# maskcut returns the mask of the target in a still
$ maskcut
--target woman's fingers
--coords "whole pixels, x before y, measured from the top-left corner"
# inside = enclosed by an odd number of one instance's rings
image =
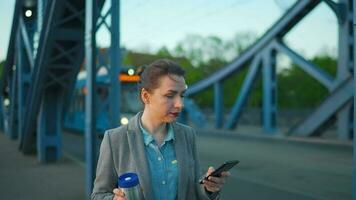
[[[228,172],[223,172],[221,173],[221,177],[227,177],[231,176],[231,173],[227,171]]]
[[[210,176],[208,179],[209,181],[214,183],[217,184],[224,184],[225,183],[225,179],[222,177],[216,177]]]
[[[204,185],[207,190],[211,192],[216,192],[220,190],[220,185],[215,183],[211,181],[204,181]]]
[[[125,195],[125,193],[121,190],[123,189],[117,188],[116,188],[113,190],[114,196],[113,200],[126,200]]]
[[[220,190],[225,183],[225,178],[231,176],[230,172],[222,172],[220,177],[215,177],[211,176],[207,179],[209,180],[204,180],[204,182],[203,182],[206,189],[211,192],[216,192]],[[207,175],[211,174],[215,169],[213,167],[209,167],[207,173]]]

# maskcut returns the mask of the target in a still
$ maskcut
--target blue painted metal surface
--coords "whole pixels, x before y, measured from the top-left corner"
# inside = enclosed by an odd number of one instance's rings
[[[11,83],[10,88],[10,100],[11,98],[9,109],[10,110],[9,115],[9,127],[7,135],[12,139],[17,139],[18,135],[18,126],[17,113],[18,115],[17,108],[17,101],[16,103],[17,95],[17,88],[18,90],[17,83],[18,83],[16,73],[15,68],[13,68],[12,77],[12,79],[10,79]]]
[[[306,60],[288,47],[280,42],[276,42],[274,43],[274,47],[280,52],[285,54],[286,55],[296,64],[303,70],[322,84],[330,91],[335,87],[333,81],[334,78],[314,64]]]
[[[356,117],[356,78],[356,64],[354,61],[353,66],[353,74],[354,78],[353,83],[353,95],[354,93],[353,100],[354,107],[353,114],[354,121],[353,126],[353,161],[352,176],[352,199],[355,200],[356,200],[356,138],[355,140],[356,132],[356,125],[355,121]],[[356,32],[356,14],[354,11],[353,16],[353,28],[354,34],[353,38],[354,44],[356,44],[356,36],[355,38]],[[355,45],[353,47],[353,60],[356,60],[356,52]],[[356,11],[356,0],[353,0],[353,10]]]
[[[97,148],[97,138],[95,125],[96,121],[95,106],[95,102],[96,80],[95,82],[96,74],[96,39],[95,35],[96,31],[96,22],[98,17],[97,14],[99,10],[98,8],[97,1],[93,0],[87,0],[85,10],[86,17],[85,18],[85,50],[86,66],[87,78],[86,82],[87,88],[87,94],[85,98],[85,110],[86,114],[85,121],[85,147],[86,169],[86,193],[88,197],[89,197],[93,187],[93,183],[95,176]]]
[[[46,10],[43,1],[39,1],[38,15],[43,17],[38,19],[38,28],[43,26],[43,30],[39,29],[39,45],[37,50],[34,46],[33,33],[30,26],[32,22],[22,19],[18,13],[23,7],[23,1],[17,0],[15,7],[15,13],[5,69],[1,79],[0,88],[9,94],[2,99],[8,98],[11,102],[9,107],[3,105],[5,132],[15,139],[18,130],[25,135],[20,138],[22,150],[26,153],[33,152],[34,140],[37,132],[37,143],[40,160],[44,161],[57,160],[60,154],[60,123],[64,112],[63,103],[68,102],[74,87],[75,78],[83,57],[84,5],[83,1],[48,1]],[[305,120],[303,125],[304,129],[294,129],[302,135],[320,135],[316,131],[333,115],[337,114],[340,138],[349,138],[355,130],[350,128],[355,127],[352,106],[352,87],[355,91],[354,69],[354,63],[352,57],[354,53],[353,26],[354,22],[351,18],[354,14],[349,0],[340,0],[341,4],[328,0],[324,0],[333,10],[338,17],[340,34],[339,45],[339,65],[336,79],[322,71],[316,66],[307,61],[280,42],[285,34],[317,5],[321,2],[303,0],[298,2],[252,46],[243,54],[220,71],[190,87],[186,95],[195,94],[208,87],[215,86],[215,110],[217,127],[221,127],[223,119],[222,108],[222,82],[233,73],[237,72],[257,55],[263,54],[264,90],[265,94],[264,105],[264,126],[267,132],[275,132],[276,98],[275,57],[274,49],[268,49],[271,47],[287,55],[304,70],[329,89],[331,94],[310,117]],[[112,88],[109,101],[102,102],[103,107],[112,106],[112,113],[106,113],[112,121],[107,126],[112,127],[117,126],[120,114],[121,98],[117,95],[123,92],[116,78],[120,69],[119,36],[119,1],[114,1],[109,10],[101,17],[101,21],[97,22],[98,16],[91,13],[91,34],[103,25],[111,31],[110,70]],[[236,123],[247,95],[251,89],[252,80],[258,68],[252,65],[238,98],[231,112],[227,125],[233,127]],[[190,99],[186,99],[185,103],[189,118],[200,126],[205,125],[204,116]],[[94,113],[95,102],[94,96],[96,67],[91,66],[92,73],[88,82],[88,90],[92,91],[87,109]],[[91,115],[86,123],[91,125],[87,130],[95,130],[95,114]],[[89,59],[93,64],[96,59],[95,51],[92,45]],[[105,20],[110,14],[112,19],[111,27]],[[90,149],[87,153],[93,156],[95,149]],[[95,139],[91,138],[91,142],[89,148],[93,147]],[[66,16],[60,15],[65,11],[72,14]],[[95,44],[91,35],[89,40],[91,45]],[[100,10],[100,5],[93,5],[96,9]],[[59,26],[54,28],[53,23]],[[39,112],[39,121],[36,120]],[[48,122],[50,118],[55,120]]]
[[[204,115],[194,101],[188,98],[184,98],[184,110],[182,114],[181,115],[181,119],[180,117],[181,122],[186,122],[184,121],[188,119],[191,121],[199,127],[201,128],[206,127],[207,123],[205,115]]]
[[[6,61],[1,75],[0,82],[0,87],[2,91],[6,91],[7,89],[6,88],[8,84],[9,79],[11,76],[11,71],[12,67],[15,63],[15,52],[17,33],[18,29],[19,19],[21,15],[22,7],[22,0],[16,0],[15,5],[14,13],[13,15],[13,19],[10,37],[7,53]],[[6,118],[6,116],[3,117]]]
[[[120,37],[120,33],[119,29],[120,25],[120,0],[111,0],[111,10],[110,8],[111,15],[111,22],[110,31],[111,35],[110,58],[110,76],[111,86],[109,92],[109,104],[110,108],[109,110],[110,128],[116,128],[119,124],[120,113],[120,108],[121,100],[120,102],[121,90],[120,81],[118,81],[118,76],[120,71],[121,65]]]
[[[353,25],[353,16],[352,1],[346,0],[339,0],[339,4],[343,6],[340,8],[346,15],[345,20],[339,22],[339,35],[338,64],[336,80],[336,84],[342,82],[351,76],[353,76],[353,66],[354,62],[353,57],[353,51],[354,41],[351,39],[354,37],[352,23]],[[337,113],[337,122],[338,134],[339,138],[345,140],[350,139],[353,131],[352,123],[353,121],[353,115],[349,114],[353,112],[352,105],[352,101],[340,109]]]
[[[277,103],[277,81],[276,76],[277,78],[276,63],[276,52],[273,50],[268,49],[264,52],[263,59],[263,95],[263,127],[265,132],[271,134],[275,133],[276,131],[276,125]]]
[[[96,147],[96,140],[97,136],[96,131],[97,113],[109,116],[108,117],[100,116],[99,119],[108,119],[109,123],[104,125],[103,129],[113,128],[119,125],[121,98],[121,89],[118,77],[121,66],[121,59],[119,27],[120,25],[120,1],[111,1],[110,7],[103,16],[101,13],[101,9],[105,1],[87,1],[86,10],[86,43],[87,77],[87,92],[85,104],[86,108],[85,125],[87,172],[86,170],[87,183],[86,187],[88,196],[90,193],[92,188],[95,175],[95,168],[97,152]],[[99,67],[104,66],[109,72],[110,81],[108,89],[109,101],[106,98],[102,99],[96,95],[96,74],[98,70],[96,64],[97,55],[96,54],[96,32],[103,24],[111,34],[110,59],[110,65],[105,64],[106,60],[98,50]],[[111,15],[111,25],[107,24],[106,19]],[[100,104],[96,103],[100,98]]]
[[[348,103],[352,101],[353,93],[353,78],[350,78],[342,83],[322,102],[319,107],[315,110],[305,119],[290,130],[290,134],[302,135],[307,136],[319,136],[322,132],[318,130],[324,127],[320,125],[327,123],[331,118],[340,108],[344,106]]]
[[[288,11],[253,45],[237,58],[229,64],[209,77],[200,81],[188,88],[186,95],[193,95],[211,86],[216,83],[228,78],[234,73],[238,72],[239,70],[257,54],[262,53],[273,44],[274,41],[281,38],[296,24],[314,8],[321,2],[319,1],[310,1],[304,0],[302,1],[297,1]],[[265,80],[264,93],[265,91],[264,100],[264,114],[263,121],[265,131],[270,133],[275,132],[276,128],[276,87],[275,73],[275,61],[268,56],[264,59],[266,64],[273,67],[273,69],[264,66],[264,74],[269,73],[269,78]],[[235,119],[230,121],[230,125],[234,124],[236,121]],[[243,108],[234,108],[236,114],[236,110],[240,110]],[[268,94],[272,92],[274,94]]]
[[[215,121],[215,127],[217,128],[221,128],[223,124],[223,92],[222,83],[220,82],[216,82],[214,85],[214,103]]]
[[[60,158],[61,154],[61,122],[63,106],[63,96],[60,95],[55,91],[49,92],[43,97],[43,100],[40,106],[37,129],[37,157],[40,162],[52,162],[56,161]]]
[[[330,99],[338,98],[333,96],[337,92],[332,92],[338,89],[343,81],[347,80],[351,75],[353,63],[352,55],[353,53],[353,41],[349,38],[353,38],[352,23],[353,10],[350,8],[351,2],[346,0],[342,0],[337,3],[333,1],[325,0],[326,4],[332,9],[338,18],[340,35],[339,40],[339,53],[337,78],[333,77],[314,64],[308,61],[283,44],[283,38],[289,31],[293,27],[303,18],[318,5],[322,1],[314,1],[302,0],[295,3],[267,32],[253,45],[249,48],[239,57],[223,68],[209,77],[198,82],[190,87],[186,94],[191,95],[195,94],[207,88],[228,78],[232,74],[237,72],[249,61],[257,54],[264,54],[264,69],[263,67],[264,79],[263,116],[264,132],[276,132],[277,90],[275,63],[275,50],[285,54],[300,67],[310,75],[325,86],[331,93]],[[339,103],[328,103],[333,108],[334,114],[338,115],[338,130],[339,138],[344,139],[350,139],[352,132],[352,124],[354,120],[352,113],[352,103],[347,104],[342,107],[334,108]],[[322,124],[315,124],[303,129],[304,131],[309,130],[321,130]],[[238,117],[230,118],[228,122],[224,127],[234,127]],[[240,113],[237,111],[242,110],[243,103],[236,104],[233,108],[234,113]],[[324,120],[316,119],[309,116],[305,121],[316,121],[320,123],[326,123]],[[306,132],[302,135],[313,135],[316,133]],[[320,107],[317,112],[325,112]],[[292,132],[297,129],[294,126],[290,132]],[[272,53],[272,55],[265,55]]]
[[[345,6],[344,4],[340,4],[341,2],[339,1],[338,3],[334,1],[330,0],[324,0],[324,1],[330,8],[335,14],[338,20],[339,24],[343,23],[347,16],[347,12],[345,12]]]
[[[15,8],[10,38],[6,60],[5,65],[2,72],[0,82],[0,87],[5,94],[3,98],[8,104],[3,103],[3,111],[4,127],[5,133],[9,138],[13,139],[17,139],[17,114],[16,95],[16,77],[15,66],[18,62],[18,55],[15,55],[15,50],[19,48],[19,44],[15,44],[19,37],[18,31],[19,23],[19,19],[21,15],[17,14],[22,10],[22,1],[17,0],[15,4]]]
[[[33,34],[34,27],[38,25],[33,19],[31,22],[33,28],[28,28],[26,19],[23,24],[20,17],[20,29],[30,67],[26,63],[22,68],[20,84],[22,83],[21,97],[23,95],[25,101],[20,103],[23,108],[21,111],[21,124],[19,128],[23,136],[20,141],[21,150],[25,153],[31,153],[36,151],[37,145],[38,159],[42,162],[56,161],[60,155],[60,141],[62,114],[65,109],[64,104],[69,101],[83,56],[84,14],[84,1],[50,1],[46,3],[42,2],[38,3],[40,14],[39,16],[43,16],[43,26],[39,25],[36,34]],[[35,44],[34,37],[37,33],[38,37],[38,49]],[[34,62],[30,62],[32,57],[34,57]],[[29,68],[33,69],[29,73]],[[53,119],[50,121],[45,119]]]
[[[189,87],[185,95],[191,95],[196,93],[211,86],[216,82],[220,81],[228,77],[235,72],[242,68],[244,64],[251,60],[255,55],[263,50],[266,45],[270,44],[274,39],[283,37],[287,32],[314,8],[320,3],[320,0],[308,1],[310,0],[300,0],[302,1],[297,1],[295,5],[291,8],[253,45],[249,48],[237,58],[229,64],[209,77],[198,82]]]
[[[235,128],[238,119],[242,112],[242,109],[244,105],[245,104],[253,83],[256,78],[257,75],[260,70],[261,58],[261,56],[257,55],[252,62],[246,77],[240,90],[240,92],[237,98],[235,103],[232,108],[227,121],[224,128],[226,129],[230,129]]]
[[[19,140],[21,141],[23,137],[22,130],[21,132],[21,127],[23,127],[23,121],[25,113],[25,101],[27,97],[29,85],[30,85],[29,79],[31,71],[31,67],[32,69],[34,64],[33,57],[33,49],[30,44],[30,40],[25,23],[23,17],[20,17],[20,32],[18,35],[17,50],[18,58],[17,62],[18,92],[18,99],[17,103],[18,107],[18,130]],[[31,36],[32,39],[33,31],[32,31]]]

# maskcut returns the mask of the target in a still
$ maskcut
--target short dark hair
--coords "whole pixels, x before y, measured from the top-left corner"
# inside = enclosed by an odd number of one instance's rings
[[[147,66],[140,67],[142,68],[138,70],[138,75],[140,75],[140,80],[138,85],[140,93],[143,88],[149,92],[159,87],[159,79],[163,76],[168,75],[172,75],[183,76],[184,78],[185,72],[185,71],[180,65],[173,61],[168,59],[160,59],[155,61]]]

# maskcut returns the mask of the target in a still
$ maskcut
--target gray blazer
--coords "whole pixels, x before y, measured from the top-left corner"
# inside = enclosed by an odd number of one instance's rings
[[[150,180],[150,173],[144,147],[143,138],[139,125],[139,121],[141,113],[139,113],[131,119],[128,124],[114,129],[108,130],[105,134],[100,149],[100,153],[97,168],[93,191],[91,197],[92,200],[113,199],[113,189],[116,188],[118,176],[123,173],[130,172],[134,172],[138,174],[141,188],[145,200],[153,200],[153,192]],[[175,146],[176,158],[178,162],[178,189],[177,200],[213,199],[219,199],[219,193],[207,194],[203,186],[198,183],[200,176],[200,172],[195,139],[195,133],[192,128],[179,123],[174,122],[172,125],[175,135],[174,146]]]

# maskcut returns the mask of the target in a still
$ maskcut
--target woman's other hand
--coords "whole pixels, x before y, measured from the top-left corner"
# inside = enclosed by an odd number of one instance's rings
[[[113,200],[126,200],[125,195],[125,194],[122,189],[118,188],[115,188],[113,191],[114,196]]]
[[[207,191],[212,192],[216,192],[220,191],[226,180],[226,177],[228,177],[231,175],[230,172],[222,172],[220,177],[215,177],[211,176],[206,180],[203,181],[203,184]],[[213,167],[209,167],[207,173],[207,175],[209,175],[215,170]]]

